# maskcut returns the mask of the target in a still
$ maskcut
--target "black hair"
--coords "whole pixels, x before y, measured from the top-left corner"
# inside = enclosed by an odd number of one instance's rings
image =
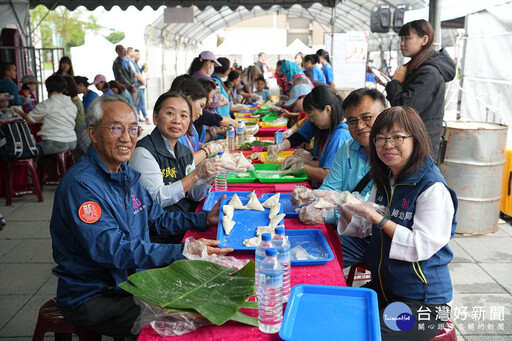
[[[61,93],[65,93],[67,88],[67,84],[66,81],[63,76],[56,74],[54,74],[50,76],[45,80],[45,85],[47,89],[48,93],[56,92]]]
[[[189,79],[194,79],[191,75],[187,74],[182,74],[184,75],[177,76],[173,81],[169,90],[170,91],[175,91],[180,88],[181,84],[185,81]]]
[[[345,111],[350,107],[357,106],[365,96],[369,96],[371,98],[375,101],[379,101],[383,109],[386,108],[386,100],[383,94],[379,90],[372,88],[360,88],[351,92],[344,100],[341,108]]]
[[[319,62],[319,60],[318,55],[314,54],[309,54],[304,57],[303,62],[304,62],[308,61],[313,63],[314,64],[318,64]]]
[[[330,65],[330,61],[329,54],[326,50],[322,49],[320,49],[316,51],[316,55],[320,57],[320,56],[323,57]]]
[[[231,70],[229,74],[228,75],[228,81],[231,82],[232,82],[238,78],[242,76],[241,75],[239,71],[235,70]]]
[[[323,85],[315,87],[304,99],[303,107],[306,112],[311,112],[314,108],[322,112],[328,104],[331,108],[330,121],[330,127],[326,129],[320,129],[312,122],[314,132],[315,140],[319,145],[323,145],[327,139],[328,136],[335,130],[339,123],[343,121],[344,111],[342,107],[342,100],[338,93],[331,89],[329,86]]]
[[[216,60],[223,66],[215,66],[214,69],[214,73],[221,74],[223,74],[227,72],[230,68],[230,66],[231,64],[229,59],[224,57],[221,57]]]
[[[203,98],[207,98],[208,94],[198,80],[191,77],[189,78],[181,77],[182,81],[176,82],[177,77],[171,86],[170,91],[179,91],[183,92],[187,96],[189,96],[191,101],[195,101]]]
[[[188,73],[189,75],[193,75],[195,72],[199,71],[206,62],[208,62],[208,60],[203,60],[202,62],[200,57],[196,57],[192,62],[189,68]]]
[[[56,73],[62,75],[63,71],[61,67],[62,64],[64,63],[69,64],[70,68],[68,72],[69,75],[73,77],[75,76],[72,62],[70,57],[66,56],[63,56],[60,60],[58,70],[57,69]]]
[[[83,86],[87,87],[91,85],[88,81],[88,78],[86,77],[80,76],[76,76],[75,75],[74,80],[78,86],[78,84],[80,84],[85,85]]]
[[[223,82],[223,84],[227,91],[228,90],[230,89],[233,88],[233,84],[228,80],[227,80]]]
[[[413,138],[413,152],[404,166],[395,177],[395,182],[397,184],[406,179],[417,171],[429,157],[430,149],[430,140],[423,122],[421,118],[413,108],[409,107],[404,107],[396,106],[383,110],[377,117],[374,122],[370,132],[370,156],[369,158],[371,167],[369,172],[372,179],[379,192],[384,193],[385,185],[389,178],[389,167],[378,157],[377,148],[373,142],[377,135],[397,127],[402,129]]]
[[[161,109],[165,101],[170,98],[181,98],[185,100],[188,106],[189,110],[190,117],[192,123],[192,106],[191,102],[188,98],[183,92],[179,91],[168,91],[170,92],[166,92],[159,96],[159,97],[155,103],[153,111],[157,114]]]
[[[65,94],[70,97],[72,98],[78,96],[78,93],[77,86],[73,78],[69,76],[63,76],[63,77],[66,82],[66,86],[67,85]]]
[[[262,76],[258,76],[260,77],[256,78],[255,82],[261,81],[266,82],[264,77]]]
[[[14,63],[2,63],[0,66],[0,76],[3,78],[7,72],[11,69],[12,66],[16,66],[15,65]]]

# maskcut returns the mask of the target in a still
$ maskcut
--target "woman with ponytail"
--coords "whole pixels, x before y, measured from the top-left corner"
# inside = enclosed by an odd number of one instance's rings
[[[387,98],[392,106],[411,106],[418,112],[426,127],[431,143],[431,155],[436,161],[438,153],[443,124],[444,110],[445,82],[451,81],[455,77],[456,69],[454,62],[444,49],[434,51],[434,31],[430,23],[424,20],[415,20],[402,26],[399,32],[401,39],[400,47],[403,57],[411,57],[410,61],[396,70],[391,80],[386,85]]]

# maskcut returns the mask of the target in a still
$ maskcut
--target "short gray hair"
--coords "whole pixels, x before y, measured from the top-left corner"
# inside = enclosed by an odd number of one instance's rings
[[[102,118],[104,114],[103,109],[103,104],[110,102],[122,102],[128,105],[132,111],[137,121],[138,119],[138,115],[136,110],[134,106],[129,104],[125,98],[120,95],[113,94],[115,95],[102,95],[93,100],[88,109],[85,116],[85,120],[87,127],[92,126],[96,126]]]

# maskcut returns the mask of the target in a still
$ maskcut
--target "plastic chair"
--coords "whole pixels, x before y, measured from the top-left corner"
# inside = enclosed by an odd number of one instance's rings
[[[45,155],[41,158],[39,165],[40,179],[41,184],[50,185],[58,185],[60,178],[64,175],[68,168],[74,164],[74,158],[69,150],[61,153]],[[50,162],[50,176],[46,178],[46,166],[47,162]]]
[[[24,159],[20,160],[16,160],[8,162],[7,181],[7,187],[5,191],[6,199],[6,206],[12,205],[12,197],[17,197],[29,194],[33,194],[37,195],[39,202],[43,202],[43,198],[40,184],[38,180],[38,172],[37,174],[35,163],[33,159]],[[23,190],[18,190],[14,184],[15,180],[14,177],[16,173],[17,168],[28,169],[31,175],[33,184],[33,189],[30,190],[26,188],[21,189]]]
[[[430,339],[429,341],[457,341],[455,326],[452,320],[450,319],[449,319],[441,333],[436,336],[435,337]]]
[[[364,273],[368,269],[367,263],[360,262],[362,263],[357,263],[351,266],[349,270],[349,273],[346,277],[346,283],[348,287],[352,286],[354,281],[371,280],[371,274]],[[452,320],[449,319],[441,333],[428,341],[457,341],[455,326]],[[361,272],[364,274],[357,275],[356,276],[356,272]]]
[[[345,277],[347,287],[352,287],[354,281],[370,281],[372,277],[370,273],[364,273],[369,269],[366,264],[367,263],[361,262],[352,265],[349,270],[349,274]],[[363,274],[356,275],[356,271]]]
[[[65,321],[56,303],[56,299],[53,298],[42,305],[39,311],[38,319],[32,339],[34,341],[43,341],[46,333],[51,332],[55,333],[55,340],[62,341],[72,340],[72,334],[77,335],[79,341],[101,341],[102,338],[100,334],[89,332],[70,324]],[[124,338],[114,338],[114,341],[124,341]]]

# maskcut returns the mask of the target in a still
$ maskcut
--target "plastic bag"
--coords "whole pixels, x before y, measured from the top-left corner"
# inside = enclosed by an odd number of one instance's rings
[[[352,216],[351,220],[348,222],[342,212],[338,221],[337,230],[340,235],[347,236],[362,238],[366,237],[372,233],[372,222],[369,218],[368,213],[363,216],[351,212]],[[368,211],[373,209],[383,216],[389,216],[389,207],[381,206],[375,203],[362,201],[359,205],[366,207]],[[346,210],[346,205],[343,205],[337,208],[339,211]],[[347,210],[349,212],[352,210]]]
[[[134,323],[131,332],[135,334],[139,334],[142,328],[148,324],[161,336],[175,336],[182,335],[212,323],[198,313],[186,312],[179,312],[171,313],[164,309],[153,304],[140,299],[134,296],[134,301],[140,308],[140,314]]]
[[[189,237],[185,240],[185,244],[183,250],[183,254],[187,259],[192,260],[202,260],[207,261],[228,267],[239,269],[243,268],[249,261],[248,259],[242,260],[236,258],[232,256],[219,256],[215,254],[208,255],[207,250],[207,246],[199,240],[195,240],[193,237]]]

